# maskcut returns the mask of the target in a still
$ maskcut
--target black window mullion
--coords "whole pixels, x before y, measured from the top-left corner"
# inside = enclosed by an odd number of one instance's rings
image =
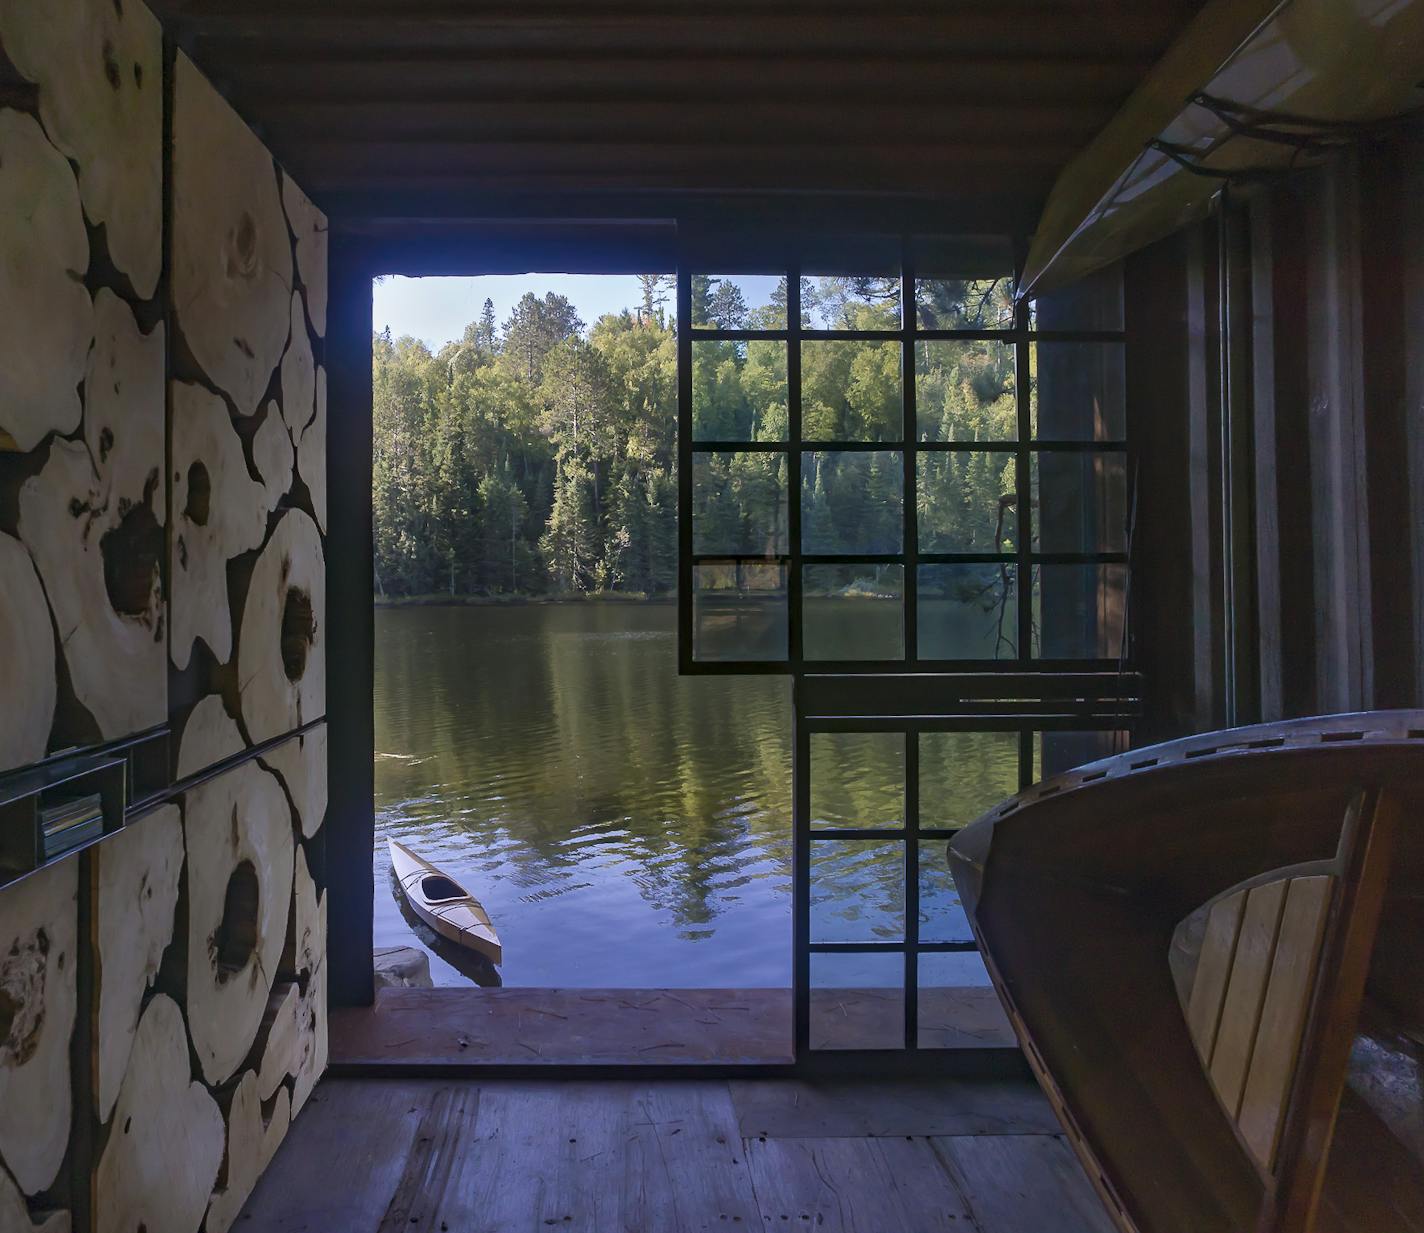
[[[904,933],[906,945],[904,982],[905,1048],[911,1050],[918,1048],[919,938],[919,829],[920,813],[919,786],[919,747],[918,728],[909,728],[904,734],[905,743],[904,758],[905,773],[904,796],[904,878]]]
[[[685,674],[693,671],[694,651],[693,576],[693,481],[692,350],[690,270],[679,264],[676,293],[678,375],[678,527],[678,649],[679,671]]]
[[[799,674],[793,678],[793,764],[792,768],[793,874],[793,1056],[798,1060],[806,1057],[810,1050],[811,940],[810,935],[810,789],[811,753],[810,728],[801,717],[800,700],[802,681]],[[794,629],[799,622],[793,619],[790,626]]]
[[[901,297],[903,337],[902,342],[903,465],[903,549],[906,560],[902,586],[904,651],[907,666],[918,662],[918,545],[917,450],[918,446],[915,335],[917,322],[912,247],[907,237],[902,242]]]
[[[794,261],[787,272],[787,301],[788,351],[787,355],[788,433],[788,531],[790,558],[788,585],[788,646],[789,666],[792,672],[799,673],[803,665],[801,536],[802,454],[801,327],[800,262]]]
[[[1030,344],[1026,336],[1029,313],[1028,301],[1020,298],[1015,305],[1015,321],[1021,335],[1015,345],[1015,355],[1018,437],[1015,474],[1018,521],[1016,542],[1017,604],[1018,622],[1017,657],[1020,664],[1027,664],[1032,655],[1032,563],[1031,544],[1034,524],[1031,507],[1031,473],[1030,448],[1032,440]]]

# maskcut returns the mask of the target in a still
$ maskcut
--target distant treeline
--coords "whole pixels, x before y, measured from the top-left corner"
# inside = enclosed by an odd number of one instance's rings
[[[433,353],[418,340],[376,334],[374,357],[374,531],[379,595],[665,593],[676,588],[676,353],[672,279],[641,275],[642,302],[587,327],[565,296],[525,294],[501,326],[490,301],[461,337]],[[823,439],[899,440],[902,418],[899,350],[893,343],[808,343],[802,357],[804,435]],[[693,402],[696,436],[704,441],[785,440],[787,416],[785,343],[699,341],[694,345]],[[824,455],[802,466],[808,551],[881,553],[898,536],[900,487],[896,456]],[[1013,435],[1013,355],[997,343],[967,342],[920,349],[918,419],[921,438],[994,440]],[[786,468],[777,454],[702,454],[694,478],[699,552],[784,551]],[[947,472],[942,482],[921,483],[921,537],[982,552],[1005,540],[1001,501],[1014,491],[1000,456],[936,455],[930,464]],[[897,323],[899,308],[891,280],[823,279],[802,288],[803,307],[820,324],[874,328]],[[693,321],[731,329],[785,324],[784,288],[753,309],[731,280],[694,279]]]

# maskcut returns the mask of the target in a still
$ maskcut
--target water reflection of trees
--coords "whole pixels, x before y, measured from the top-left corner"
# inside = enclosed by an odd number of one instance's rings
[[[377,761],[377,795],[407,819],[455,821],[475,839],[476,864],[534,894],[607,858],[631,870],[640,895],[687,928],[703,927],[718,916],[724,902],[752,877],[788,878],[790,866],[790,769],[789,704],[785,683],[770,679],[700,680],[676,676],[672,607],[579,608],[383,610],[379,618],[377,751],[392,755]]]
[[[770,879],[786,895],[791,866],[790,709],[786,683],[776,678],[686,678],[676,675],[673,606],[556,605],[512,609],[448,608],[381,610],[377,630],[377,793],[390,829],[459,827],[468,862],[538,900],[588,886],[598,868],[612,866],[688,934],[706,930],[752,882]],[[813,746],[812,811],[819,824],[842,827],[898,825],[904,818],[904,743],[898,736],[847,734],[819,737]],[[1017,734],[972,732],[924,735],[920,749],[922,826],[961,825],[1018,788]],[[862,910],[895,913],[903,899],[899,848],[859,850],[856,861],[827,867],[816,899],[826,913],[842,913],[859,897]],[[924,909],[941,913],[953,892],[947,876],[925,882]]]

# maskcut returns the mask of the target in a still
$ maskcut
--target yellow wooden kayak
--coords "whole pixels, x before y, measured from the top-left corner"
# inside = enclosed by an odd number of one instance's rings
[[[392,864],[402,891],[414,913],[439,934],[450,941],[479,953],[496,965],[502,963],[502,946],[488,914],[479,901],[451,877],[394,839],[388,839]]]

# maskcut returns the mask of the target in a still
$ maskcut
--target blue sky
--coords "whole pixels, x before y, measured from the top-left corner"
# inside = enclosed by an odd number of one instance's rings
[[[433,350],[462,335],[466,325],[478,318],[486,297],[493,299],[497,322],[502,325],[516,302],[528,290],[541,297],[550,290],[568,297],[588,326],[606,312],[616,312],[641,302],[641,288],[635,276],[627,275],[528,274],[469,277],[386,278],[373,287],[373,326],[378,332],[389,326],[393,336],[411,335],[423,341]]]

